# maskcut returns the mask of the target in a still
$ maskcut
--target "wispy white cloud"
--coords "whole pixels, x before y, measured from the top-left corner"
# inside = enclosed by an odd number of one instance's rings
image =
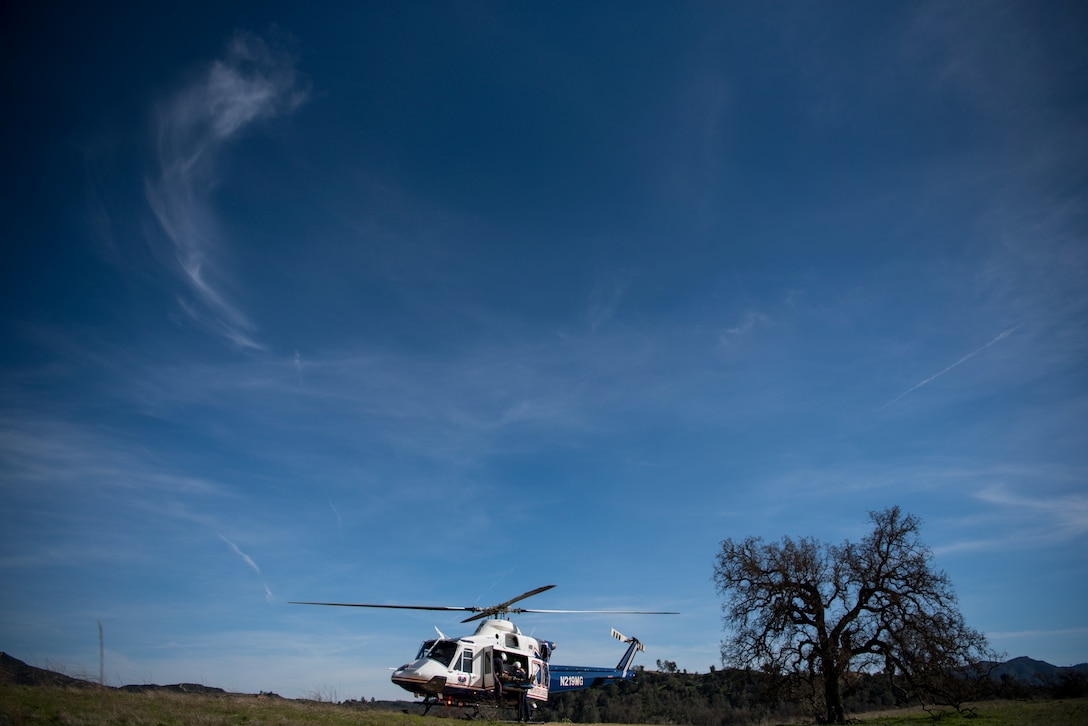
[[[613,273],[600,277],[593,288],[587,313],[587,317],[590,331],[594,332],[609,322],[615,314],[622,300],[627,287],[631,280],[631,274],[617,274]]]
[[[1020,324],[1002,332],[984,345],[962,357],[945,368],[909,388],[880,407],[878,411],[884,410],[916,390],[932,382],[988,349],[1020,328],[1024,324]]]
[[[164,495],[218,497],[226,495],[228,490],[213,481],[181,472],[163,471],[161,462],[146,451],[133,451],[130,443],[120,440],[105,427],[82,424],[28,411],[20,411],[15,415],[0,415],[0,463],[9,482],[22,484],[28,495],[47,486],[59,489],[102,492],[109,491],[139,492],[154,496]]]
[[[252,569],[259,575],[262,573],[259,567],[249,555],[244,552],[232,541],[223,535],[218,533],[219,538],[223,540],[231,549],[238,556]]]
[[[185,284],[193,299],[178,299],[182,310],[199,325],[243,348],[262,348],[255,335],[256,326],[227,294],[227,274],[221,257],[224,240],[209,198],[215,185],[221,148],[246,128],[259,121],[290,113],[306,99],[307,88],[290,55],[251,34],[239,34],[229,43],[225,56],[211,64],[205,73],[162,103],[157,113],[157,174],[146,181],[146,199],[168,243],[166,258]]]
[[[994,631],[988,633],[989,637],[1006,639],[1035,638],[1041,636],[1059,637],[1064,636],[1081,636],[1088,635],[1088,627],[1080,627],[1076,628],[1071,628],[1047,630],[1042,629],[1015,631]]]
[[[509,436],[532,429],[540,434],[531,444],[522,440],[517,446],[543,445],[550,435],[573,443],[602,430],[611,432],[634,411],[653,411],[655,416],[718,420],[754,410],[735,399],[749,395],[719,378],[715,361],[706,356],[704,332],[677,326],[628,328],[607,325],[595,333],[560,337],[513,331],[503,339],[461,343],[461,348],[447,356],[431,358],[354,341],[339,341],[343,350],[319,349],[296,360],[304,370],[304,386],[298,386],[298,370],[286,358],[222,365],[161,366],[129,379],[127,395],[138,390],[138,404],[160,416],[174,416],[178,406],[223,410],[221,421],[239,421],[251,433],[308,438],[320,430],[326,441],[351,441],[355,447],[360,437],[372,437],[430,460],[473,461],[511,443]]]
[[[1010,492],[1007,487],[996,486],[984,489],[976,495],[978,499],[1026,515],[1033,516],[1041,521],[1041,530],[1047,538],[1056,538],[1063,539],[1082,536],[1088,533],[1088,495],[1080,493],[1051,496],[1045,496],[1035,493],[1030,496],[1021,495]]]
[[[1034,490],[1030,495],[1016,491],[1014,486],[1005,484],[986,486],[971,495],[974,500],[990,506],[972,515],[955,519],[956,538],[933,548],[936,554],[994,552],[1026,548],[1066,547],[1088,535],[1088,495],[1058,491],[1050,492],[1039,482],[1054,479],[1053,472],[1037,470],[1023,473],[1029,477]],[[963,534],[973,530],[981,533],[974,537]]]
[[[300,385],[303,383],[302,375],[304,364],[301,355],[297,349],[294,352],[294,356],[293,363],[297,378]]]
[[[252,558],[238,547],[235,543],[220,533],[216,535],[230,547],[233,552],[240,558],[256,573],[263,578],[263,576],[260,568]],[[267,583],[262,579],[262,586],[266,601],[270,603],[275,602],[276,598],[270,589]]]
[[[736,338],[746,335],[759,326],[768,323],[770,320],[769,316],[759,311],[753,310],[748,310],[739,323],[730,327],[720,329],[718,337],[718,345],[722,347],[730,345]]]

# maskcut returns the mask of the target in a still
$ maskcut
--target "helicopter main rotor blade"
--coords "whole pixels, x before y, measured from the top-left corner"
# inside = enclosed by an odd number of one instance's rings
[[[479,613],[461,622],[465,623],[499,614],[503,614],[511,612],[520,612],[516,609],[512,610],[509,606],[524,599],[541,593],[556,587],[555,585],[546,585],[524,593],[498,605],[482,608],[475,607],[468,609]]]
[[[372,608],[454,612],[469,612],[476,613],[460,622],[465,623],[499,615],[526,613],[575,614],[616,614],[639,615],[674,615],[680,613],[669,611],[586,610],[540,609],[527,609],[510,607],[515,603],[554,588],[556,585],[547,585],[526,592],[500,604],[486,607],[472,606],[431,606],[384,604],[291,601],[290,604],[298,604],[343,607]]]
[[[516,602],[541,593],[556,587],[556,585],[546,585],[524,593],[509,600],[501,604],[488,609],[493,609],[505,611],[509,609],[509,606]]]
[[[417,610],[436,611],[474,612],[479,614],[462,622],[488,617],[495,614],[503,614],[509,612],[509,605],[556,587],[553,585],[547,585],[524,593],[498,605],[486,607],[472,606],[432,606],[381,604],[313,602],[292,601],[288,604],[298,604],[330,606]]]
[[[631,611],[609,610],[565,610],[543,609],[525,609],[515,608],[508,611],[512,613],[536,613],[559,614],[617,614],[640,615],[676,615],[681,613],[673,611]]]
[[[322,606],[357,607],[373,608],[396,609],[423,610],[430,611],[474,611],[480,608],[452,606],[428,606],[406,605],[380,604],[343,603],[325,602],[314,602],[290,601],[289,604],[319,605]]]

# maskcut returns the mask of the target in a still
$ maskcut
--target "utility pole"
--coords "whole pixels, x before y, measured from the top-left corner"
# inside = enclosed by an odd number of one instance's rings
[[[104,686],[104,647],[103,628],[101,620],[97,620],[99,639],[100,660],[99,683],[100,687]]]

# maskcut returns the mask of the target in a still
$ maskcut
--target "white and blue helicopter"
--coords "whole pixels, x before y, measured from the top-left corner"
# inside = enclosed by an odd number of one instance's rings
[[[473,709],[472,716],[479,715],[482,706],[517,707],[519,720],[529,719],[529,709],[547,701],[549,694],[588,688],[611,681],[633,678],[632,665],[636,652],[645,649],[637,638],[624,636],[612,628],[611,635],[629,646],[615,668],[555,665],[549,661],[556,647],[555,642],[524,635],[509,618],[510,613],[591,613],[672,615],[676,612],[593,610],[547,610],[512,607],[515,603],[556,587],[548,585],[527,592],[500,604],[488,607],[430,606],[317,602],[295,602],[291,604],[442,611],[475,612],[461,623],[483,620],[472,635],[450,638],[436,628],[437,638],[425,640],[413,660],[395,669],[391,677],[392,682],[423,699],[425,715],[434,705]]]

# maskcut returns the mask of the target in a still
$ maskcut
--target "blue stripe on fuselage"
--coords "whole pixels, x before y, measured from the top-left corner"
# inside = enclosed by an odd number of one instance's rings
[[[555,693],[589,688],[598,684],[614,680],[624,680],[629,679],[633,676],[633,672],[628,672],[626,678],[620,670],[612,668],[552,665],[550,669],[549,693]]]

